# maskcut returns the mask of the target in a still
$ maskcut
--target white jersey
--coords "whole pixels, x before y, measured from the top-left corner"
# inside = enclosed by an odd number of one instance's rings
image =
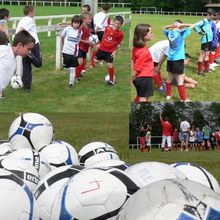
[[[190,131],[189,136],[189,142],[195,142],[196,138],[195,136],[195,132],[194,131]]]
[[[106,26],[107,28],[108,22],[108,14],[105,13],[101,11],[102,12],[100,12],[96,14],[95,13],[94,19],[93,17],[95,29],[97,29],[99,31],[105,31]]]
[[[64,39],[64,43],[62,53],[68,54],[70,55],[74,55],[76,57],[78,56],[79,44],[82,35],[82,31],[79,29],[73,29],[73,27],[69,26],[65,28],[64,29],[61,35]]]
[[[167,56],[169,51],[169,41],[167,40],[162,40],[164,41],[160,41],[156,43],[149,48],[149,50],[151,54],[152,58],[155,63],[159,63],[162,57],[165,55]]]
[[[146,144],[147,146],[151,146],[151,133],[152,132],[148,131],[145,137],[146,139]]]
[[[185,121],[182,121],[180,125],[180,130],[183,132],[187,132],[190,127],[190,126],[189,122]]]
[[[0,45],[0,92],[4,90],[8,85],[12,77],[15,72],[16,68],[16,60],[11,47],[12,46]]]
[[[35,25],[35,20],[29,16],[26,16],[22,18],[18,23],[18,25],[16,29],[16,33],[22,30],[23,29],[24,29],[30,33],[34,38],[35,40],[35,44],[38,43],[39,43],[39,39],[37,34],[36,23]]]

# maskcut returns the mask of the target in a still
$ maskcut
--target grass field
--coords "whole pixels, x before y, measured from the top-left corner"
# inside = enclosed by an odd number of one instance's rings
[[[93,69],[88,68],[86,77],[81,82],[75,86],[74,90],[70,90],[68,86],[68,72],[64,70],[58,71],[55,70],[55,46],[56,39],[54,32],[51,37],[47,37],[47,33],[43,33],[39,34],[43,59],[43,67],[39,69],[33,69],[33,91],[30,93],[26,93],[22,90],[14,90],[9,86],[5,93],[5,99],[0,104],[0,111],[3,112],[29,111],[48,112],[129,112],[130,88],[129,77],[130,79],[130,50],[128,46],[129,27],[125,25],[123,28],[125,35],[124,44],[118,52],[115,62],[115,69],[117,84],[111,88],[106,86],[104,82],[104,78],[107,74],[107,65],[102,66],[98,65]],[[40,15],[73,14],[80,13],[80,8],[62,7],[36,7],[36,15]],[[7,7],[10,11],[11,17],[22,16],[22,6],[15,6],[11,7]],[[43,25],[47,23],[46,21],[40,21],[37,25]],[[116,8],[110,12],[127,10]],[[54,23],[58,23],[62,20],[54,20]]]
[[[185,72],[187,76],[189,76],[198,81],[198,87],[194,89],[187,89],[188,98],[194,101],[220,101],[220,94],[218,91],[220,80],[220,67],[213,73],[208,73],[204,76],[197,76],[197,60],[200,50],[200,36],[193,31],[192,30],[192,34],[186,39],[186,50],[192,57],[191,63],[187,66]],[[160,16],[162,15],[132,15],[132,30],[139,23],[147,23],[151,24],[154,35],[152,41],[148,43],[149,46],[153,44],[158,41],[165,39],[163,32],[163,26],[173,23],[177,19],[181,19],[185,23],[194,23],[202,19],[202,17],[188,16],[181,16],[175,15],[177,16],[166,15]],[[154,102],[155,101],[165,101],[165,93],[159,93],[155,86],[154,95],[150,100]],[[172,101],[179,101],[180,99],[178,93],[177,88],[174,88],[173,97]],[[166,61],[163,66],[162,74],[164,79],[166,79]],[[134,87],[132,87],[131,96],[132,101],[135,96],[136,92]]]

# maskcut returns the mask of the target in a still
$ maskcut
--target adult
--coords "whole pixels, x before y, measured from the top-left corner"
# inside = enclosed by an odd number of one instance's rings
[[[180,130],[182,134],[181,149],[181,151],[188,151],[189,134],[190,130],[190,123],[184,118],[182,122],[180,124]]]

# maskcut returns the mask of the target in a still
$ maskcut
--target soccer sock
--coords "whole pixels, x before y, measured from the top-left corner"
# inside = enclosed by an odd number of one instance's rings
[[[78,65],[75,70],[75,79],[79,78],[80,76],[81,70],[82,72],[83,65]]]
[[[213,64],[215,59],[215,54],[210,53],[209,58],[210,64]]]
[[[140,102],[139,101],[139,96],[135,96],[134,100],[132,100],[136,103]]]
[[[168,96],[172,96],[172,83],[166,83],[167,95]]]
[[[70,73],[69,82],[70,84],[74,84],[75,74],[75,67],[70,67]]]
[[[187,99],[185,86],[183,85],[179,85],[178,87],[178,91],[181,98],[181,100],[185,101]]]
[[[83,59],[83,63],[82,72],[83,70],[86,71],[87,61],[87,59]]]
[[[94,61],[97,51],[93,51],[91,59],[91,66],[94,67],[95,66],[95,62]]]
[[[205,61],[204,60],[205,66],[205,71],[207,71],[208,73],[209,69],[209,60]]]
[[[198,73],[204,72],[203,71],[203,62],[198,62]]]
[[[158,74],[153,76],[154,81],[158,88],[159,89],[162,85],[161,77],[160,76],[160,71]]]
[[[113,83],[114,79],[114,67],[110,68],[108,68],[109,76],[110,81],[112,81]]]

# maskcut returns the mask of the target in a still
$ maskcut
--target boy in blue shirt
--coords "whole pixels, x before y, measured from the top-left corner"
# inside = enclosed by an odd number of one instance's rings
[[[201,130],[199,129],[201,128],[197,128],[196,131],[196,150],[199,151],[203,150],[203,134]]]
[[[184,102],[189,101],[187,98],[184,83],[184,71],[185,49],[185,38],[189,36],[191,33],[191,31],[194,26],[191,24],[183,24],[181,20],[177,20],[172,24],[165,27],[164,28],[164,35],[168,38],[169,42],[169,52],[167,58],[167,81],[166,85],[167,91],[167,95],[166,99],[168,100],[171,99],[172,95],[172,83],[174,76],[176,80],[178,87],[178,91],[181,98],[181,101]],[[173,30],[168,30],[171,29]]]

